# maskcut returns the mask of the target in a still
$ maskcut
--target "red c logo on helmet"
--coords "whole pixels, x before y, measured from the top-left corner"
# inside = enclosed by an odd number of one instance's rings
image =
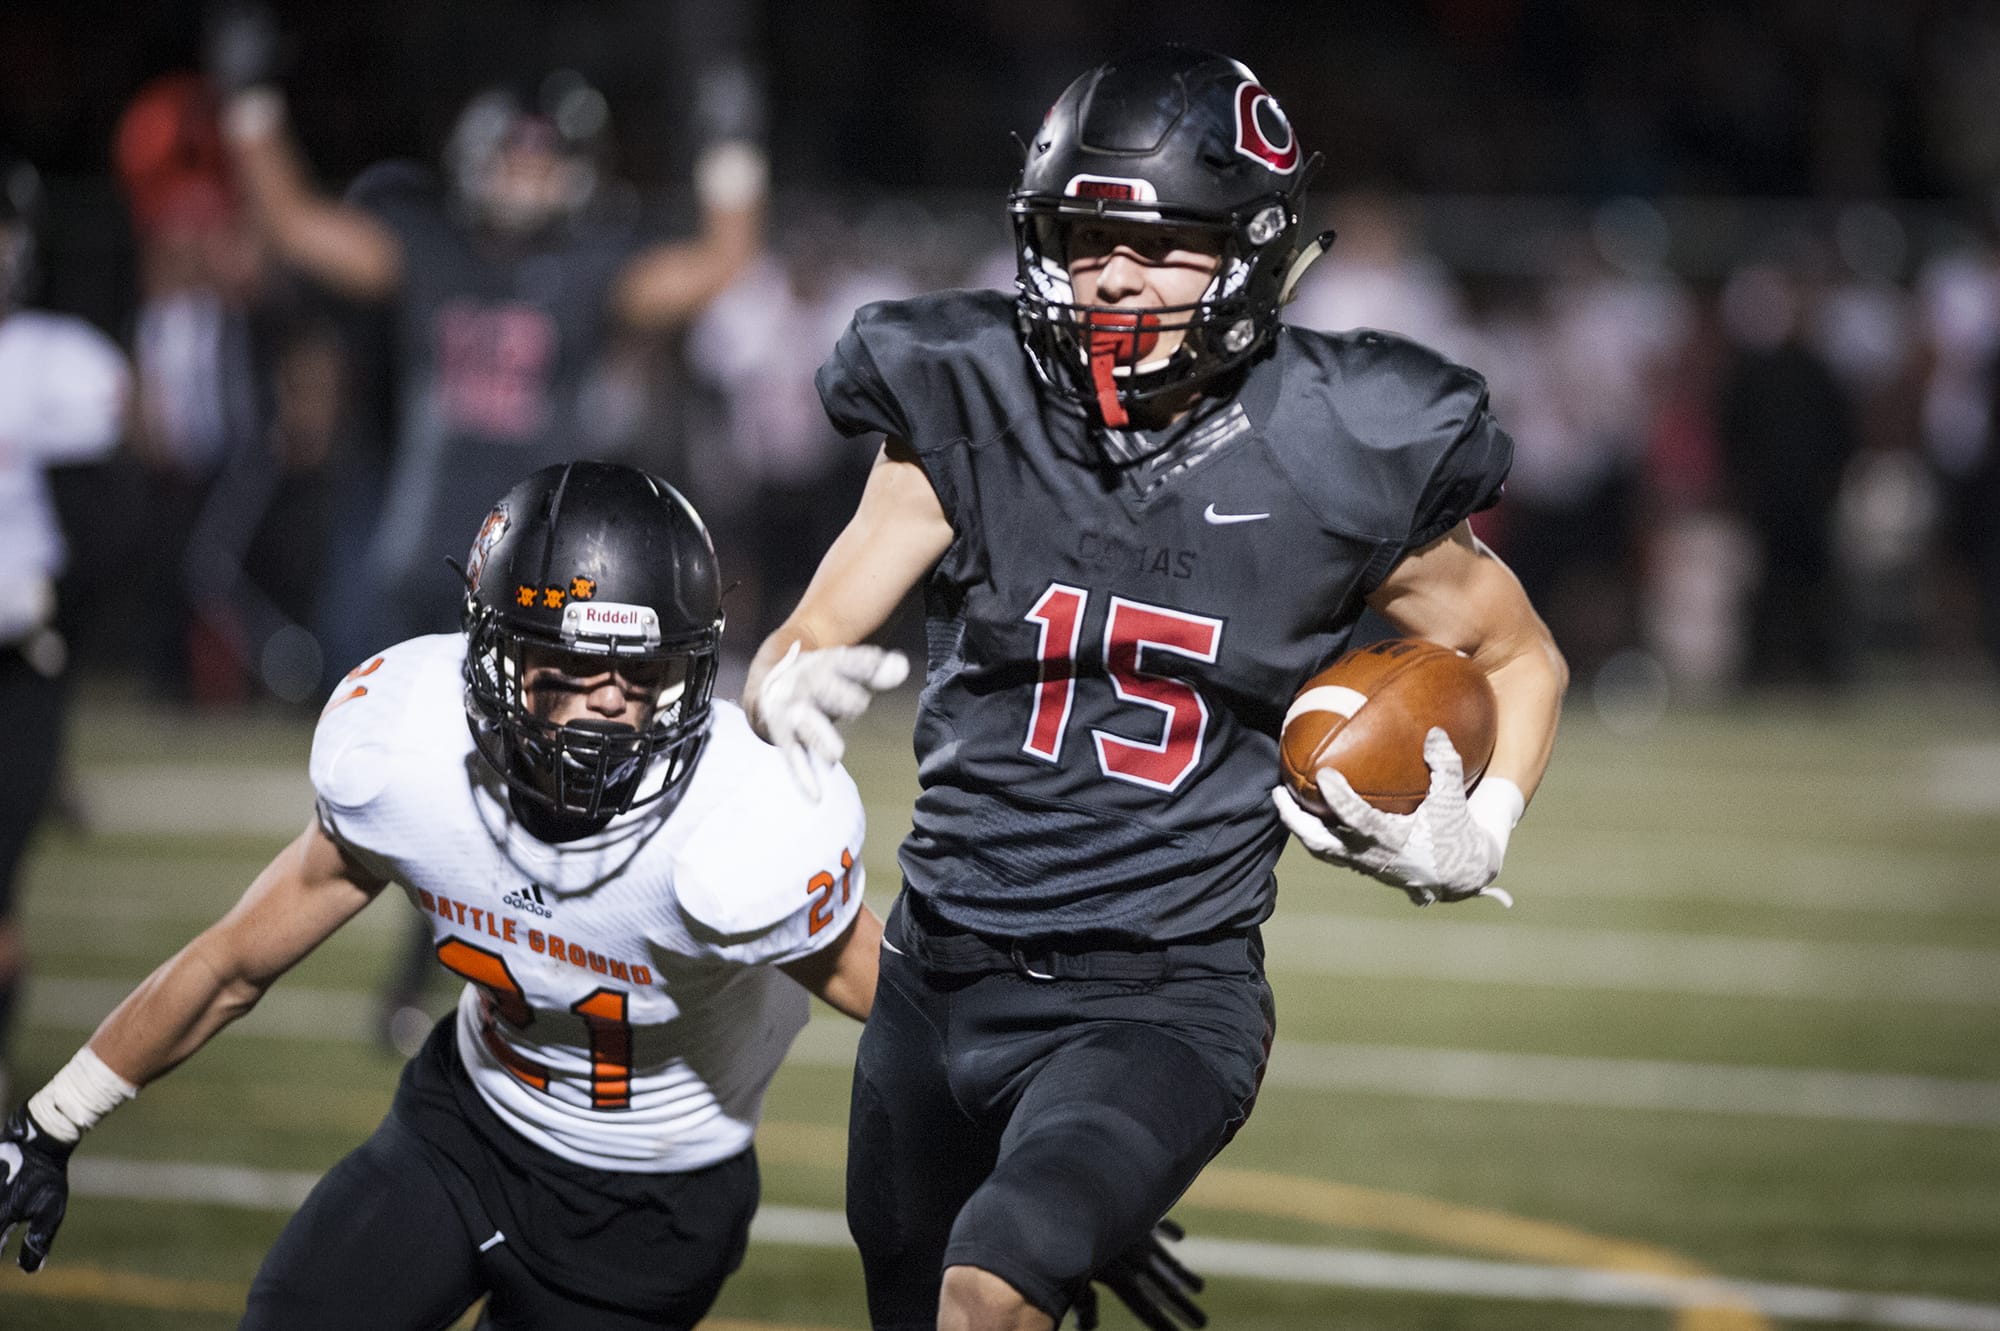
[[[1238,89],[1235,100],[1236,137],[1234,146],[1238,152],[1261,162],[1275,172],[1288,174],[1298,168],[1301,151],[1291,124],[1274,97],[1254,82],[1245,81]],[[1258,119],[1260,111],[1282,135],[1283,143],[1274,143]]]

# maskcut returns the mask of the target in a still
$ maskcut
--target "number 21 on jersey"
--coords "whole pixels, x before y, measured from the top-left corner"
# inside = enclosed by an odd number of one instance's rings
[[[1191,683],[1143,669],[1147,652],[1166,652],[1210,664],[1217,659],[1225,621],[1113,595],[1106,615],[1102,644],[1102,665],[1119,700],[1159,711],[1164,718],[1159,740],[1146,742],[1092,728],[1099,768],[1106,777],[1169,792],[1176,789],[1200,762],[1209,716],[1208,703]],[[1038,678],[1023,751],[1044,762],[1059,763],[1077,685],[1077,663],[1090,592],[1053,581],[1024,617],[1038,626]]]
[[[600,986],[568,1008],[583,1019],[590,1039],[592,1108],[605,1110],[629,1108],[632,1054],[631,1029],[628,1018],[629,995],[621,990]],[[526,1028],[534,1022],[535,1013],[503,956],[455,937],[446,937],[434,948],[441,964],[484,989],[490,1008],[515,1028]],[[527,1061],[489,1029],[486,1034],[489,1047],[511,1074],[537,1090],[547,1090],[549,1071]]]

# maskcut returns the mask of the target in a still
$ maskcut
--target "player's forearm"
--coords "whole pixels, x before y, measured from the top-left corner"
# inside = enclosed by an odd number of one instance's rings
[[[263,989],[215,965],[212,929],[157,969],[106,1018],[84,1047],[26,1102],[35,1127],[56,1141],[72,1146],[105,1115],[195,1051],[218,1030],[253,1005]]]
[[[283,99],[274,89],[262,86],[236,96],[225,111],[225,127],[232,160],[259,228],[283,259],[347,294],[362,299],[380,299],[392,293],[400,280],[400,251],[394,239],[373,217],[322,198],[314,188],[286,126]]]
[[[1368,602],[1403,633],[1437,642],[1468,654],[1487,677],[1495,692],[1499,716],[1495,750],[1486,769],[1487,775],[1514,783],[1524,800],[1533,796],[1550,760],[1568,670],[1560,651],[1512,572],[1474,533],[1464,521],[1450,532],[1403,559]]]
[[[269,985],[221,959],[214,929],[195,939],[141,982],[97,1028],[88,1045],[113,1071],[138,1087],[153,1081],[193,1054],[218,1032],[254,1007]]]
[[[796,645],[801,652],[856,645],[881,628],[907,593],[935,566],[954,541],[954,531],[915,453],[901,441],[889,437],[874,464],[858,508],[820,562],[798,606],[759,649],[746,682],[743,703],[752,726],[771,739],[759,698],[770,673]],[[901,681],[900,672],[894,680],[871,685],[878,689]]]
[[[878,977],[882,931],[881,921],[864,905],[842,936],[822,951],[783,966],[784,971],[810,992],[840,1012],[858,1021],[865,1021],[871,1011]]]
[[[1531,800],[1549,764],[1568,678],[1567,665],[1552,638],[1538,621],[1516,646],[1485,667],[1498,704],[1498,725],[1494,752],[1486,770],[1489,775],[1512,781]]]
[[[746,679],[742,703],[754,726],[760,721],[757,703],[765,677],[796,646],[802,652],[859,644],[883,626],[923,571],[897,570],[893,557],[874,562],[881,549],[851,524],[828,552],[798,606],[758,648]]]
[[[250,206],[252,218],[285,258],[295,259],[294,250],[301,249],[299,216],[318,202],[287,128],[285,108],[281,95],[271,88],[258,88],[238,95],[227,105],[224,121],[231,159]]]
[[[615,296],[615,311],[621,321],[636,328],[662,330],[679,326],[694,318],[742,271],[756,251],[755,228],[741,229],[721,239],[711,237],[670,248],[639,259],[622,279]]]
[[[705,153],[696,170],[696,192],[701,204],[702,229],[694,240],[657,248],[635,260],[622,277],[614,299],[618,318],[639,328],[672,328],[693,318],[744,272],[763,246],[767,171],[762,152],[747,144],[721,144]]]
[[[867,551],[842,539],[829,551],[797,606],[760,647],[757,658],[773,664],[796,642],[802,652],[861,643],[883,626],[911,586],[893,579],[884,580],[866,567]]]
[[[878,978],[882,929],[880,920],[864,905],[841,947],[837,961],[830,976],[817,995],[837,1010],[859,1021],[865,1021],[871,1011]]]
[[[225,1026],[252,1009],[270,985],[367,904],[383,885],[352,866],[315,818],[295,840],[278,853],[229,912],[151,974],[107,1017],[90,1040],[90,1047],[119,1075],[140,1086],[159,1076],[195,1052]]]

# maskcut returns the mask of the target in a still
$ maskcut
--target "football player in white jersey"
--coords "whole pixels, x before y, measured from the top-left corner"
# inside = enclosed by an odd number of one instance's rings
[[[243,1327],[444,1328],[486,1294],[485,1326],[557,1328],[693,1327],[742,1257],[759,1190],[752,1141],[766,1087],[816,995],[858,1020],[871,1006],[881,926],[862,902],[863,811],[852,781],[837,767],[807,796],[731,703],[711,701],[722,616],[715,556],[699,517],[674,489],[634,468],[575,462],[536,472],[493,507],[466,561],[465,633],[411,639],[360,665],[328,702],[309,762],[318,812],[226,916],[150,975],[0,1133],[0,1232],[26,1222],[20,1265],[39,1268],[64,1214],[67,1158],[83,1131],[250,1009],[274,980],[395,882],[431,923],[439,962],[468,980],[459,1003],[406,1068],[393,1107],[376,1132],[323,1178],[273,1246],[251,1289]]]

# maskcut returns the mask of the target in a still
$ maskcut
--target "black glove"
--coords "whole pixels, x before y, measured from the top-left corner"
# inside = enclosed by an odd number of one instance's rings
[[[282,42],[277,22],[270,9],[256,0],[224,0],[212,6],[207,17],[204,50],[204,68],[223,102],[250,88],[275,81],[281,71]]]
[[[1149,1331],[1181,1331],[1182,1327],[1203,1328],[1209,1319],[1191,1297],[1204,1288],[1204,1279],[1187,1268],[1164,1246],[1163,1237],[1178,1241],[1185,1235],[1182,1227],[1170,1219],[1162,1219],[1148,1236],[1095,1273],[1091,1279],[1109,1289]],[[1099,1324],[1096,1291],[1087,1283],[1074,1302],[1079,1331],[1094,1331]]]
[[[22,1271],[33,1272],[41,1268],[65,1215],[69,1189],[65,1166],[75,1146],[48,1137],[22,1104],[10,1114],[0,1132],[0,1250],[16,1224],[26,1222],[27,1228],[17,1256]]]

